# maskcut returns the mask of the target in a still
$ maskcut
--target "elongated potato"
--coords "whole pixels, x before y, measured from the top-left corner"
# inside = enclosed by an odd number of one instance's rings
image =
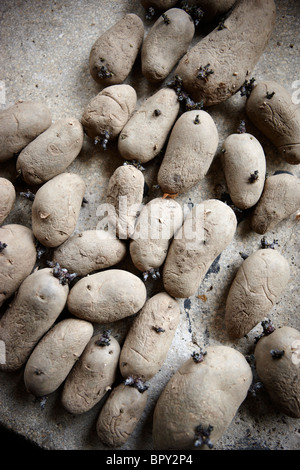
[[[14,157],[34,139],[51,125],[52,121],[51,113],[46,104],[41,102],[25,101],[20,100],[8,108],[0,112],[0,163]]]
[[[195,205],[184,221],[182,228],[176,235],[170,246],[163,270],[163,282],[165,290],[173,297],[186,298],[195,294],[211,264],[222,251],[227,247],[234,237],[237,225],[237,219],[232,209],[224,203],[218,200],[207,200],[200,204]]]
[[[23,281],[18,290],[17,294],[12,303],[5,312],[0,321],[0,338],[5,344],[6,360],[4,364],[0,364],[0,370],[16,370],[25,364],[33,349],[41,338],[52,326],[59,316],[66,304],[69,288],[67,284],[64,285],[54,276],[51,268],[45,268],[33,272]]]
[[[30,185],[39,185],[64,172],[78,155],[83,145],[83,129],[81,123],[75,118],[61,118],[55,122],[46,130],[24,148],[19,155],[17,160],[16,167],[19,172],[26,183]]]
[[[74,173],[63,173],[56,176],[42,185],[38,190],[35,196],[32,207],[32,229],[35,236],[40,242],[44,246],[53,248],[59,246],[71,236],[76,226],[86,187],[82,178],[78,175]]]
[[[199,361],[200,355],[195,355],[184,363],[167,383],[156,404],[153,417],[153,441],[155,449],[188,449],[201,450],[212,447],[225,432],[234,418],[241,404],[245,399],[252,380],[252,370],[244,357],[238,350],[225,346],[217,345],[208,347],[204,356]],[[208,431],[207,439],[204,431]]]
[[[124,378],[131,376],[139,376],[145,381],[151,379],[159,370],[163,365],[172,342],[180,319],[180,308],[178,302],[165,292],[160,292],[146,301],[145,305],[134,320],[126,337],[120,355],[120,371]]]
[[[24,372],[24,380],[27,391],[38,397],[45,396],[57,390],[62,384],[81,355],[93,334],[93,325],[89,322],[83,320],[71,318],[67,318],[55,324],[43,337],[33,350],[26,364]]]
[[[131,258],[136,268],[143,273],[145,281],[149,275],[156,277],[160,268],[165,260],[171,239],[183,223],[183,211],[180,205],[175,200],[159,197],[151,200],[143,207],[137,220],[136,227],[129,245]]]
[[[117,340],[107,332],[101,334],[94,335],[90,340],[78,361],[73,368],[67,378],[64,385],[61,398],[61,403],[66,410],[73,414],[81,414],[86,412],[95,406],[111,388],[116,379],[120,350],[120,346]]]
[[[14,206],[16,198],[16,193],[14,185],[7,179],[3,177],[0,177],[0,224],[2,224],[11,211]]]
[[[158,183],[163,192],[170,194],[183,193],[187,191],[204,178],[212,162],[218,146],[218,132],[213,119],[206,111],[200,110],[193,110],[184,112],[176,122],[172,130],[164,157],[159,170],[157,178]]]
[[[263,234],[275,228],[280,223],[289,217],[299,209],[300,205],[300,179],[296,176],[286,173],[274,174],[266,179],[263,192],[253,212],[251,219],[251,227],[256,233]]]
[[[276,250],[267,248],[256,251],[243,261],[232,283],[227,297],[225,313],[225,321],[226,329],[230,337],[235,338],[240,338],[244,336],[262,320],[266,317],[274,306],[279,300],[282,293],[286,287],[290,277],[290,269],[288,261]]]
[[[121,155],[125,160],[135,160],[143,163],[147,163],[158,155],[162,149],[166,141],[170,131],[178,115],[180,106],[176,93],[172,88],[162,88],[149,97],[144,100],[138,109],[134,112],[132,116],[124,127],[118,138],[118,148]]]
[[[218,17],[227,13],[237,0],[189,0],[188,3],[189,6],[196,6],[202,9],[203,15],[201,19],[204,23],[210,22]]]
[[[249,77],[269,41],[274,27],[276,16],[276,10],[274,0],[242,0],[237,2],[232,12],[224,22],[224,28],[217,27],[202,39],[183,56],[174,73],[183,79],[183,89],[197,102],[203,101],[205,106],[215,105],[226,100],[236,93]]]
[[[229,194],[234,205],[243,210],[253,207],[257,203],[261,196],[264,187],[266,171],[266,160],[263,148],[260,143],[252,134],[245,133],[229,135],[225,140],[223,146],[221,159],[226,181]]]
[[[117,269],[109,269],[109,270],[92,274],[81,279],[71,288],[68,298],[67,304],[70,312],[75,316],[91,322],[100,323],[113,322],[134,314],[138,312],[143,306],[146,300],[146,289],[143,281],[135,275],[128,271]]]
[[[181,57],[185,54],[193,38],[195,31],[195,27],[191,16],[183,10],[179,8],[173,8],[166,11],[164,15],[159,17],[149,31],[143,43],[141,51],[141,59],[142,73],[150,82],[156,82],[164,80],[171,72],[173,68]]]
[[[141,47],[144,35],[144,28],[143,21],[136,14],[128,13],[121,19],[106,31],[102,33],[93,45],[90,52],[89,61],[90,73],[95,81],[105,86],[120,84],[125,80],[130,73]]]
[[[259,340],[254,351],[256,371],[268,394],[274,404],[279,411],[293,418],[300,419],[300,332],[294,328],[284,326],[274,330],[273,332],[266,336],[262,336]]]
[[[248,116],[255,125],[277,148],[282,158],[290,164],[300,164],[300,109],[298,105],[293,103],[291,94],[279,83],[272,81],[262,81],[257,84],[251,92],[246,104],[246,111]]]
[[[31,229],[19,224],[8,224],[0,227],[0,306],[17,290],[26,277],[30,275],[34,267],[37,257],[34,234]]]

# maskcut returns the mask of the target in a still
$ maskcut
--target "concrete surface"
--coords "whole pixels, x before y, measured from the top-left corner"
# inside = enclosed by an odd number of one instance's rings
[[[2,0],[0,4],[0,59],[1,109],[20,99],[46,100],[53,114],[53,120],[66,116],[81,117],[83,108],[101,88],[91,78],[88,68],[89,51],[96,38],[126,13],[133,11],[145,20],[145,13],[138,0],[78,0],[71,2],[63,0],[40,1]],[[235,239],[216,261],[199,287],[198,292],[189,299],[179,300],[181,307],[181,321],[166,360],[161,370],[149,383],[149,401],[142,418],[123,449],[128,450],[152,450],[152,414],[155,403],[164,386],[172,375],[197,347],[220,343],[234,347],[244,354],[252,354],[254,338],[262,331],[259,324],[248,336],[236,342],[230,342],[224,329],[224,309],[227,292],[237,269],[242,263],[240,252],[249,254],[259,248],[261,237],[250,230],[248,215],[239,223]],[[96,437],[95,424],[102,402],[85,415],[75,417],[63,410],[60,404],[60,390],[47,397],[45,407],[25,391],[22,370],[15,373],[0,373],[0,424],[46,449],[107,449]],[[216,450],[241,449],[300,450],[300,422],[276,411],[263,389],[254,396],[249,394],[227,431],[215,446]],[[269,44],[252,74],[257,79],[276,79],[291,93],[297,90],[291,86],[300,78],[300,32],[300,1],[277,0],[277,22]],[[113,143],[105,153],[86,138],[82,151],[68,171],[80,173],[87,183],[86,198],[89,202],[82,208],[76,231],[97,227],[96,209],[104,199],[108,178],[123,161]],[[290,261],[291,279],[279,302],[269,315],[275,326],[290,325],[300,330],[299,303],[299,222],[294,214],[267,235],[268,242],[278,238],[278,250]],[[227,135],[236,130],[241,119],[245,118],[245,98],[237,94],[225,103],[208,110],[215,120],[220,136],[220,147]],[[219,150],[205,180],[188,192],[177,199],[182,204],[199,202],[210,197],[220,197],[227,190],[219,159]],[[266,153],[268,175],[277,170],[287,170],[299,175],[299,168],[283,162],[278,156],[275,149],[246,119],[247,130],[260,139]],[[141,75],[139,59],[126,82],[135,86],[139,102],[159,88],[148,83]],[[18,195],[15,207],[4,223],[20,223],[31,226],[31,203]],[[151,187],[155,184],[159,162],[159,157],[146,166],[145,177],[150,189],[144,202],[161,193]],[[16,178],[15,161],[0,167],[0,174],[14,181],[18,193],[28,188]],[[129,318],[110,326],[114,335],[122,342],[133,319]],[[149,280],[147,286],[149,297],[162,289],[162,283]],[[136,273],[128,256],[120,267]],[[43,265],[50,254],[46,252],[39,264]],[[195,42],[205,31],[198,31]],[[145,21],[146,32],[150,24]]]

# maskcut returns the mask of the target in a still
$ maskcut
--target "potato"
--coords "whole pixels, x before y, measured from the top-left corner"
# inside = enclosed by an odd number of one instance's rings
[[[300,206],[300,181],[297,176],[287,173],[274,174],[266,179],[263,192],[253,212],[251,219],[251,227],[256,233],[263,234],[272,230],[298,210]]]
[[[225,313],[225,323],[226,329],[230,337],[235,339],[243,337],[251,331],[260,321],[264,319],[279,300],[281,295],[288,283],[290,276],[290,269],[288,261],[277,251],[270,248],[257,250],[245,259],[239,268],[232,283],[227,297]]]
[[[67,378],[64,385],[61,398],[61,403],[66,410],[73,414],[81,414],[86,412],[92,408],[103,398],[106,393],[110,389],[116,378],[120,351],[120,346],[117,340],[111,335],[109,331],[106,331],[102,334],[94,335],[90,340],[78,361],[73,368]]]
[[[189,0],[188,3],[189,6],[196,6],[202,9],[203,15],[201,19],[204,23],[210,22],[220,16],[228,13],[230,9],[234,4],[237,0]]]
[[[178,302],[165,292],[161,292],[148,299],[143,308],[135,318],[128,332],[120,354],[120,371],[124,378],[131,376],[136,376],[140,377],[145,381],[151,379],[161,368],[165,360],[174,337],[180,318],[180,308]]]
[[[136,226],[129,246],[131,259],[136,268],[143,273],[144,281],[151,275],[155,278],[159,273],[159,269],[163,264],[165,260],[171,239],[183,223],[183,211],[179,203],[174,200],[160,197],[151,200],[143,207],[137,220]]]
[[[166,11],[163,16],[159,17],[150,29],[143,43],[141,51],[141,60],[142,74],[151,82],[158,82],[164,80],[171,72],[173,68],[181,57],[185,54],[193,38],[195,31],[194,23],[190,15],[180,8],[173,8]]]
[[[12,158],[17,154],[34,139],[51,125],[52,121],[51,113],[46,104],[41,102],[25,101],[19,100],[15,104],[0,112],[0,162],[8,160]]]
[[[141,3],[144,8],[147,9],[150,7],[157,8],[155,9],[162,10],[166,10],[170,8],[175,5],[178,1],[179,0],[141,0]]]
[[[127,84],[120,84],[106,87],[91,100],[83,111],[81,122],[87,135],[97,141],[102,141],[106,139],[112,140],[116,139],[136,108],[137,98],[136,92],[134,88]]]
[[[300,109],[298,105],[293,103],[291,94],[281,85],[273,81],[260,81],[253,89],[246,103],[246,111],[249,118],[253,123],[274,145],[283,159],[290,164],[296,165],[300,163]]]
[[[25,182],[30,185],[39,185],[44,183],[59,174],[63,173],[78,155],[81,150],[83,143],[83,129],[81,123],[75,118],[61,118],[55,122],[45,131],[37,137],[23,149],[19,155],[15,166]]]
[[[262,336],[257,343],[254,351],[255,361],[255,365],[258,376],[267,392],[272,402],[279,411],[293,418],[300,418],[300,403],[299,399],[300,395],[300,358],[299,354],[300,350],[300,332],[297,330],[288,326],[284,326],[276,329],[271,333],[266,336]]]
[[[213,119],[206,111],[200,110],[191,110],[183,113],[176,122],[172,130],[164,157],[160,166],[157,178],[158,183],[163,192],[170,194],[178,194],[186,192],[192,187],[204,178],[212,162],[218,146],[218,132]]]
[[[16,193],[14,185],[7,179],[3,177],[0,177],[0,224],[2,224],[13,208],[15,203],[16,197]]]
[[[115,448],[124,445],[133,432],[141,418],[147,403],[148,394],[147,390],[140,392],[136,387],[121,383],[112,391],[101,410],[96,423],[96,431],[99,438],[105,445]]]
[[[93,334],[93,325],[89,322],[83,320],[71,318],[67,318],[55,324],[43,337],[35,347],[30,356],[26,364],[24,372],[24,381],[27,391],[37,397],[42,397],[52,393],[58,389],[67,377],[74,365],[81,355]]]
[[[120,84],[127,78],[133,66],[141,47],[144,35],[144,28],[143,21],[135,14],[129,13],[112,26],[106,31],[102,33],[92,46],[89,58],[89,67],[92,78],[97,82],[105,86]]]
[[[199,102],[203,100],[205,107],[221,103],[235,94],[249,77],[269,41],[274,27],[276,16],[276,10],[274,0],[255,0],[251,2],[247,0],[238,1],[230,15],[224,22],[224,28],[217,27],[202,39],[183,56],[175,70],[174,74],[180,76],[183,82],[183,87],[193,100]]]
[[[171,296],[181,298],[186,298],[195,294],[210,266],[216,258],[231,242],[235,234],[237,225],[237,219],[232,209],[224,203],[218,200],[210,199],[194,206],[183,223],[182,230],[179,230],[171,244],[168,253],[163,269],[163,282],[164,288]]]
[[[85,183],[81,177],[74,173],[61,173],[45,183],[40,187],[36,193],[32,206],[32,229],[35,236],[43,246],[55,248],[60,245],[69,238],[75,229],[79,215],[86,187]]]
[[[109,270],[96,273],[87,276],[79,280],[72,288],[69,294],[67,303],[70,313],[85,320],[97,323],[115,322],[116,321],[136,313],[142,308],[146,300],[146,289],[143,281],[135,275],[128,271],[117,269],[109,269]]]
[[[29,228],[19,224],[8,224],[0,227],[0,306],[17,290],[23,281],[32,271],[36,261],[37,255],[34,236],[32,230]]]
[[[252,135],[248,133],[236,133],[228,136],[225,140],[223,144],[221,159],[228,190],[229,194],[234,205],[243,210],[251,208],[257,203],[261,196],[264,187],[266,171],[266,160],[263,148],[258,140]]]
[[[144,100],[140,106],[135,112],[124,127],[118,138],[118,149],[122,157],[126,160],[135,160],[143,164],[148,162],[157,156],[163,148],[172,127],[178,115],[180,106],[176,93],[172,88],[162,88]]]
[[[124,242],[116,238],[113,238],[110,233],[103,230],[88,230],[74,234],[61,245],[54,250],[53,255],[53,261],[58,263],[70,272],[75,273],[80,276],[84,276],[93,272],[107,268],[112,266],[123,260],[126,254],[126,246]]]
[[[134,231],[135,225],[139,211],[141,210],[144,193],[145,182],[143,173],[132,164],[119,166],[111,176],[108,183],[106,195],[106,201],[108,212],[107,220],[108,224],[108,230],[112,235],[125,240],[129,238]],[[101,222],[96,228],[104,227]],[[97,210],[97,215],[104,215]]]
[[[4,364],[0,364],[0,369],[5,370],[16,370],[23,366],[29,357],[33,349],[43,335],[47,332],[57,319],[64,308],[66,304],[69,288],[67,284],[63,285],[53,274],[52,268],[44,268],[33,272],[22,283],[19,288],[15,298],[2,317],[0,321],[0,340],[5,343],[6,360]]]
[[[171,378],[162,392],[155,406],[153,418],[153,437],[154,449],[189,449],[200,450],[211,448],[226,431],[246,396],[252,381],[252,373],[251,368],[242,354],[233,348],[226,346],[216,345],[208,347],[205,353],[195,354],[183,364]],[[209,430],[207,439],[201,432],[201,427],[204,431]]]

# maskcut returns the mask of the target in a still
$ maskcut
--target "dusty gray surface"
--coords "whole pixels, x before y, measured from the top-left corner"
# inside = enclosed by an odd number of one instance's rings
[[[1,109],[20,99],[46,100],[53,114],[53,120],[66,116],[81,117],[83,108],[101,88],[89,75],[88,64],[89,51],[96,38],[127,12],[134,12],[144,19],[144,11],[138,0],[45,1],[2,0],[0,6],[0,53]],[[224,310],[226,295],[235,273],[242,262],[240,252],[251,253],[259,248],[261,237],[250,230],[248,216],[238,226],[235,238],[200,285],[197,293],[189,299],[179,301],[182,312],[180,325],[161,371],[149,383],[149,402],[140,422],[123,449],[130,450],[152,449],[151,427],[153,407],[160,393],[170,377],[198,346],[220,343],[231,346],[246,354],[252,353],[254,339],[261,331],[260,324],[245,338],[233,343],[227,338],[224,326]],[[49,396],[44,407],[25,391],[22,370],[14,374],[0,373],[0,423],[47,449],[106,449],[97,438],[94,427],[102,403],[83,416],[75,417],[63,410],[60,404],[60,390]],[[222,439],[215,445],[215,449],[269,449],[300,450],[300,421],[283,415],[274,409],[263,390],[256,397],[249,395]],[[277,22],[270,42],[252,74],[257,79],[277,79],[291,94],[297,90],[291,84],[300,78],[300,32],[300,6],[298,0],[290,1],[277,1]],[[68,170],[82,175],[87,185],[86,198],[89,202],[82,208],[76,231],[97,227],[96,209],[103,200],[109,176],[123,162],[113,144],[105,153],[86,139],[82,151]],[[290,262],[291,278],[287,288],[269,316],[276,326],[288,324],[300,330],[299,303],[299,222],[294,214],[267,235],[268,242],[278,238],[278,249]],[[237,95],[221,105],[208,110],[214,118],[219,132],[221,145],[226,136],[235,131],[241,119],[245,118],[245,98]],[[177,199],[182,204],[199,202],[209,197],[220,197],[226,187],[218,153],[208,174],[202,183]],[[259,138],[266,152],[268,175],[276,170],[287,170],[299,175],[299,168],[288,164],[279,159],[273,146],[246,120],[247,130]],[[158,88],[141,77],[139,59],[126,82],[133,85],[137,91],[139,102]],[[18,196],[14,209],[5,223],[20,223],[31,226],[31,203]],[[151,189],[144,202],[161,193],[152,190],[159,164],[158,158],[146,166],[145,177]],[[26,185],[16,179],[14,161],[0,167],[0,175],[10,178],[16,185],[17,191],[26,190]],[[114,334],[122,342],[132,319],[128,319],[111,326]],[[162,289],[162,285],[151,280],[147,285],[149,296]],[[121,267],[136,273],[128,257]],[[145,22],[146,32],[150,24]]]

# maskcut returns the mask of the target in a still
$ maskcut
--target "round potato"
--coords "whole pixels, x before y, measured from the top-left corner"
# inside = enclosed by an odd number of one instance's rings
[[[2,224],[11,211],[14,206],[16,198],[16,193],[14,185],[7,179],[3,177],[0,177],[0,224]]]
[[[0,112],[0,162],[8,160],[14,157],[34,139],[51,125],[52,121],[51,112],[45,103],[40,102],[26,101],[20,100],[8,108]]]
[[[143,306],[146,300],[147,293],[143,281],[135,275],[128,271],[117,269],[109,269],[109,270],[96,273],[87,276],[79,280],[71,289],[68,298],[67,304],[70,312],[75,316],[91,322],[100,323],[113,322],[134,314],[138,312]]]
[[[205,353],[195,354],[182,365],[169,381],[160,396],[155,406],[153,418],[153,441],[155,449],[175,450],[182,449],[200,450],[211,448],[226,431],[237,412],[241,404],[245,399],[252,380],[252,373],[251,368],[242,354],[235,349],[225,346],[218,345],[208,347]]]
[[[110,389],[116,378],[120,351],[120,346],[117,340],[111,335],[109,331],[106,331],[102,334],[94,335],[90,340],[78,361],[72,369],[65,382],[62,393],[61,400],[63,407],[72,414],[81,414],[86,412],[92,408],[103,398],[106,393]]]
[[[4,342],[6,359],[4,364],[0,364],[0,370],[16,370],[25,364],[33,349],[43,335],[47,332],[57,319],[62,311],[66,304],[69,288],[67,284],[63,284],[54,276],[52,268],[43,268],[32,273],[23,281],[19,288],[16,296],[11,304],[5,312],[0,321],[0,340]]]
[[[232,283],[227,297],[225,313],[225,323],[227,332],[231,338],[240,338],[244,336],[262,320],[266,317],[274,306],[279,300],[281,295],[288,283],[290,276],[290,269],[288,261],[277,251],[268,247],[267,249],[261,249],[253,253],[243,261]]]
[[[74,365],[81,355],[93,334],[93,325],[89,322],[83,320],[71,318],[67,318],[57,323],[46,333],[33,350],[26,364],[24,372],[24,378],[25,386],[28,392],[38,397],[43,397],[57,390],[67,377]]]
[[[166,151],[158,172],[157,181],[160,187],[164,193],[173,194],[178,194],[186,192],[197,183],[203,179],[207,172],[212,162],[217,149],[219,140],[216,126],[213,119],[206,111],[200,110],[191,110],[183,113],[176,122],[171,132]]]
[[[226,181],[229,194],[234,205],[243,210],[251,208],[257,203],[261,196],[264,187],[266,171],[266,160],[263,148],[258,140],[250,134],[246,133],[228,135],[224,142],[223,146],[221,159]]]
[[[85,183],[81,177],[74,173],[63,173],[56,176],[42,185],[38,190],[35,196],[32,207],[32,229],[35,236],[42,245],[53,248],[59,246],[71,236],[76,226],[86,187]]]
[[[209,22],[224,14],[229,12],[229,11],[233,6],[237,0],[189,0],[188,5],[193,7],[194,6],[201,8],[203,15],[200,20],[206,23]]]
[[[89,62],[90,71],[91,75],[95,81],[105,86],[120,84],[124,81],[130,73],[141,47],[144,35],[144,28],[143,21],[135,14],[130,13],[126,15],[101,35],[95,42],[90,51]]]
[[[35,265],[37,255],[34,236],[32,230],[20,224],[8,224],[0,227],[0,306],[17,290],[23,281],[32,271]]]
[[[59,174],[63,173],[78,155],[81,150],[83,143],[83,129],[81,123],[75,118],[61,118],[55,122],[45,131],[37,137],[22,150],[17,159],[16,168],[26,183],[30,185],[39,185],[44,183]]]

